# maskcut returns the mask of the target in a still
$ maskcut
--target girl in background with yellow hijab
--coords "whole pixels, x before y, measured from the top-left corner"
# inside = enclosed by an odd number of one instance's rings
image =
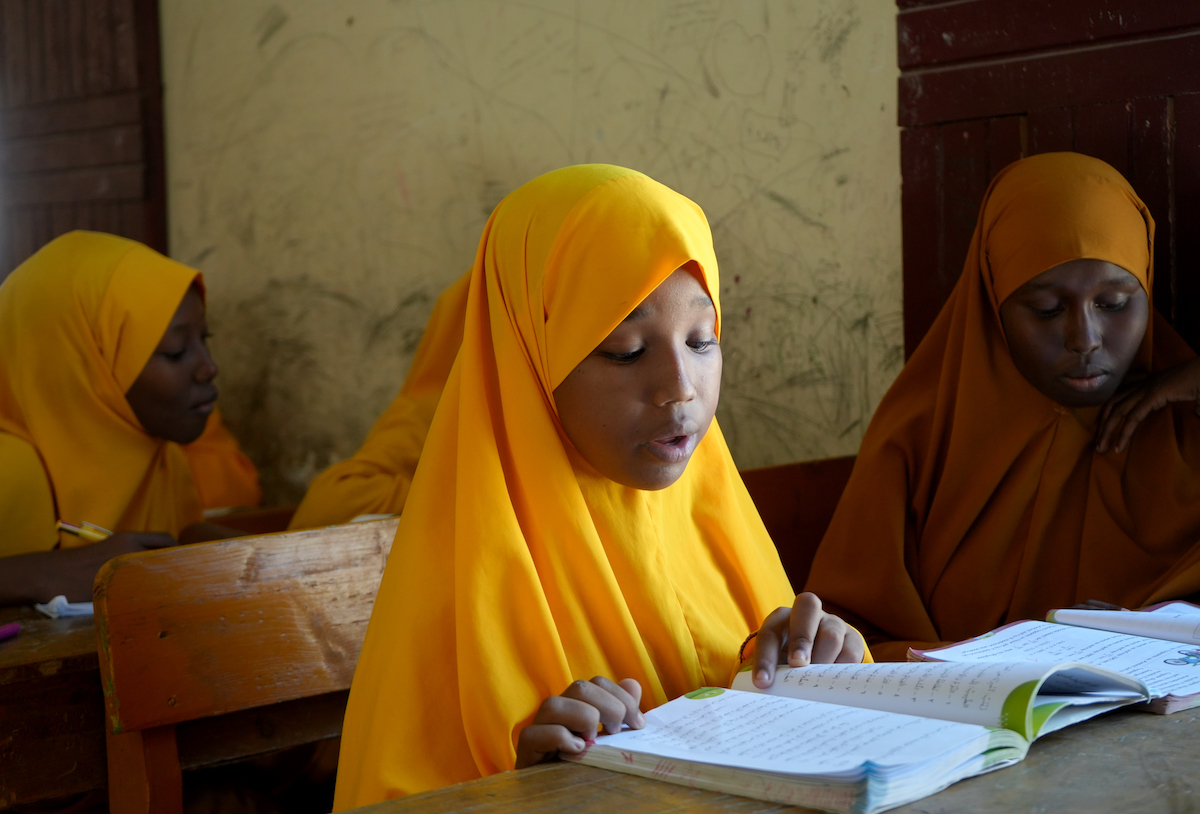
[[[863,630],[878,657],[903,661],[909,646],[925,648],[978,635],[1010,621],[1043,618],[1048,610],[1091,600],[1131,607],[1200,591],[1200,424],[1190,403],[1200,399],[1200,369],[1191,350],[1151,306],[1154,220],[1125,179],[1103,161],[1072,153],[1053,153],[1024,158],[1001,171],[988,189],[962,276],[940,315],[881,403],[864,439],[853,473],[815,559],[807,586]]]
[[[400,393],[375,424],[361,447],[352,458],[333,465],[313,480],[289,525],[292,530],[347,523],[359,515],[398,514],[402,511],[431,421],[461,342],[470,276],[468,272],[443,293],[436,303]]]
[[[122,553],[170,544],[209,507],[256,504],[261,500],[256,471],[215,414],[217,368],[208,352],[203,287],[199,273],[130,240],[104,234],[78,231],[56,238],[10,274],[0,287],[0,558],[0,605],[43,602],[60,593],[72,601],[90,600],[93,577],[104,561]],[[76,526],[86,522],[117,533],[98,543],[58,530],[60,521]]]
[[[641,726],[641,711],[705,684],[725,684],[737,660],[738,647],[769,612],[776,612],[772,628],[760,635],[773,667],[783,641],[792,657],[860,661],[862,639],[808,597],[790,614],[793,592],[714,419],[721,369],[717,268],[706,218],[694,203],[639,173],[605,165],[584,165],[547,173],[512,193],[492,212],[471,273],[462,343],[433,420],[400,523],[355,676],[344,726],[335,808],[344,809],[526,765],[562,750],[578,752],[599,727]],[[788,627],[806,642],[792,646]]]

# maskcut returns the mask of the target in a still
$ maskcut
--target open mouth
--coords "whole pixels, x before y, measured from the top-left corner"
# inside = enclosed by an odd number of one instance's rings
[[[685,461],[689,458],[693,450],[695,436],[691,434],[683,434],[664,437],[651,441],[648,446],[652,454],[667,463],[677,463]]]

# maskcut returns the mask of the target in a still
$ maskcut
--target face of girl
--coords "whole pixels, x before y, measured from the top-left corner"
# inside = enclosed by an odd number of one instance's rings
[[[217,391],[212,382],[219,371],[207,348],[208,332],[203,301],[198,290],[192,287],[186,294],[154,352],[137,379],[125,395],[143,429],[150,435],[179,443],[189,443],[200,436],[216,403]]]
[[[580,454],[601,474],[625,486],[653,491],[671,485],[682,475],[696,447],[712,423],[719,396],[723,357],[715,336],[716,314],[711,298],[686,266],[671,273],[553,392],[563,430]]]
[[[1011,355],[1020,373],[1043,394],[1062,406],[1073,408],[1103,405],[1114,395],[1132,363],[1143,338],[1149,317],[1149,301],[1136,277],[1115,264],[1093,259],[1079,259],[1052,267],[1024,285],[1001,303],[1000,314]]]

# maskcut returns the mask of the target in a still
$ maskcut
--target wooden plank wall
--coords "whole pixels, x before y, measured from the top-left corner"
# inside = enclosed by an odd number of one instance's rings
[[[898,35],[902,175],[905,347],[909,356],[933,321],[960,275],[986,185],[1000,168],[1019,157],[1047,151],[1074,150],[1104,159],[1125,174],[1149,207],[1157,223],[1154,303],[1195,349],[1200,347],[1200,2],[1176,0],[899,0]]]
[[[75,228],[104,230],[142,241],[161,251],[166,251],[165,178],[157,4],[154,0],[0,0],[0,279],[51,238]]]

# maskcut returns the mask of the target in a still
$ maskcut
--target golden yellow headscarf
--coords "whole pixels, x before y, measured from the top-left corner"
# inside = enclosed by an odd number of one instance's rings
[[[702,685],[726,682],[741,642],[777,605],[790,605],[794,594],[715,422],[678,483],[655,493],[626,488],[600,476],[574,452],[556,417],[553,389],[671,272],[690,260],[698,263],[719,315],[717,268],[706,218],[693,202],[637,172],[604,165],[584,165],[547,173],[512,193],[494,211],[484,231],[471,275],[463,340],[428,436],[385,573],[354,680],[345,722],[335,808],[343,809],[513,768],[516,736],[546,697],[560,693],[574,680],[601,675],[639,680],[647,708]]]
[[[352,458],[333,465],[312,481],[289,526],[292,530],[346,523],[358,515],[400,513],[404,506],[432,418],[461,343],[470,275],[469,271],[443,293],[436,303],[400,392],[374,426],[361,447]]]
[[[1136,276],[1149,297],[1152,290],[1154,224],[1149,212],[1123,177],[1103,161],[1072,153],[1052,153],[1025,158],[1000,171],[987,191],[963,273],[939,317],[881,403],[866,434],[851,478],[815,559],[807,587],[866,634],[876,658],[902,660],[909,645],[925,647],[978,635],[1009,621],[1043,617],[1048,610],[1093,598],[1131,607],[1200,590],[1200,424],[1189,403],[1157,411],[1139,426],[1126,453],[1094,453],[1094,434],[1099,408],[1069,410],[1043,396],[1016,370],[1003,334],[998,307],[1009,295],[1042,272],[1072,259],[1089,258],[1115,263]],[[1163,370],[1195,356],[1156,311],[1135,361],[1134,371]]]
[[[77,231],[55,239],[13,271],[0,288],[0,432],[15,437],[5,448],[32,448],[37,456],[21,455],[17,468],[0,467],[0,491],[20,482],[49,481],[57,520],[94,523],[112,530],[163,531],[174,534],[202,517],[203,495],[257,499],[256,473],[214,415],[197,443],[199,478],[194,477],[187,452],[179,445],[153,437],[143,430],[124,396],[156,348],[189,286],[201,280],[198,273],[135,242],[105,234]],[[51,547],[57,539],[65,548],[85,544],[84,539],[64,534],[32,545],[17,539],[8,539],[0,555]]]

